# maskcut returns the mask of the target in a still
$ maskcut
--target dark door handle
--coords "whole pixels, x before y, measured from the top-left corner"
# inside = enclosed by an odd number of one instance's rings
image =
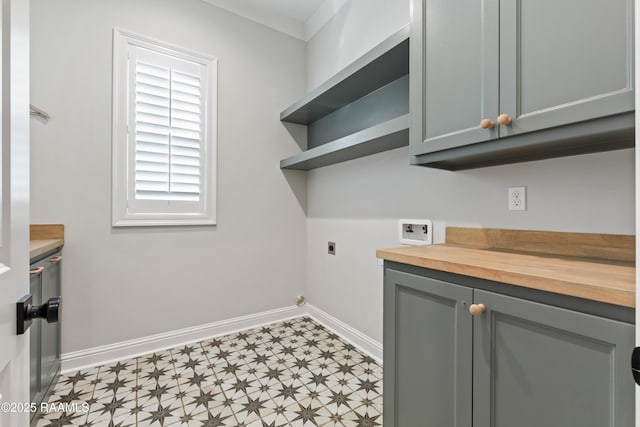
[[[633,376],[636,383],[636,384],[640,385],[640,347],[636,347],[633,351],[632,353],[631,362],[631,367]]]
[[[39,306],[32,306],[32,295],[28,294],[21,298],[17,303],[17,334],[19,335],[24,334],[31,325],[33,319],[41,318],[46,319],[48,323],[54,323],[59,321],[59,316],[61,308],[61,297],[54,297],[49,299],[46,303]]]

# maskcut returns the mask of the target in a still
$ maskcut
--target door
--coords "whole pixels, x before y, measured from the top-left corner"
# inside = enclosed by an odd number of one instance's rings
[[[498,112],[499,66],[499,0],[412,0],[410,74],[412,123],[411,128],[411,155],[417,155],[494,139],[498,137],[498,127],[482,128],[481,123],[485,118],[495,122]]]
[[[636,166],[635,171],[635,210],[636,248],[640,247],[640,168]],[[634,14],[634,34],[635,58],[640,58],[640,7],[635,3]],[[635,427],[640,427],[640,386],[636,386],[635,393],[635,410],[636,416]],[[636,269],[636,307],[640,307],[640,269]],[[635,128],[636,136],[636,141],[640,140],[640,114],[636,114],[635,117],[636,124]],[[640,97],[636,92],[635,101],[635,109],[640,112]],[[640,166],[640,150],[635,149],[635,164]],[[640,346],[640,326],[636,330],[636,335],[635,340],[636,346]],[[639,67],[634,67],[635,81],[640,81],[640,72]],[[640,310],[636,310],[636,325],[640,325]],[[640,265],[640,251],[636,251],[636,266]]]
[[[570,426],[593,427],[630,427],[634,425],[633,381],[629,366],[634,336],[634,325],[546,305],[474,289],[474,303],[486,305],[486,311],[474,319],[474,427],[559,427]]]
[[[513,122],[508,126],[500,126],[500,137],[529,132],[626,112],[634,110],[633,0],[584,1],[580,0],[500,0],[500,114],[507,114]]]
[[[22,0],[1,0],[0,9],[2,74],[0,91],[2,100],[0,118],[2,131],[0,190],[0,396],[0,427],[23,427],[28,425],[29,413],[18,407],[19,403],[29,402],[29,332],[21,336],[16,335],[16,301],[29,292],[29,70],[29,2]],[[11,409],[17,412],[7,411],[7,403]]]
[[[384,425],[388,427],[427,426],[471,427],[472,386],[472,319],[467,307],[473,296],[472,289],[385,268],[384,289],[384,366],[383,385]]]

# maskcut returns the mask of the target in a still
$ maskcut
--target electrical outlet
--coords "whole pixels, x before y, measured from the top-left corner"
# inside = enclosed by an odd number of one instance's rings
[[[328,254],[333,255],[335,255],[336,247],[336,243],[334,242],[328,242],[328,247],[327,245],[328,250]]]
[[[399,222],[399,237],[400,243],[411,245],[427,245],[432,244],[432,235],[433,237],[432,222],[429,220],[407,219],[401,219]]]
[[[510,211],[526,211],[526,187],[522,186],[523,187],[510,187],[508,190],[508,207]]]

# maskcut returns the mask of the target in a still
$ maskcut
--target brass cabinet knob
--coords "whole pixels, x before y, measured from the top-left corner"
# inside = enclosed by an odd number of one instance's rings
[[[38,267],[34,269],[29,271],[29,275],[31,276],[35,276],[38,275],[44,271],[44,267]]]
[[[480,126],[483,129],[492,129],[495,127],[495,123],[491,120],[486,118],[481,121]]]
[[[510,125],[512,122],[512,121],[511,117],[507,114],[501,114],[497,119],[498,124],[504,126]]]
[[[469,310],[470,314],[474,316],[478,316],[482,314],[486,311],[486,306],[483,304],[474,304],[470,305]]]

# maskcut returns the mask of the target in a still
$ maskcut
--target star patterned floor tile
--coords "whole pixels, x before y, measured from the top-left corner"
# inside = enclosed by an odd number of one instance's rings
[[[373,427],[382,425],[382,366],[373,358],[363,353],[331,331],[307,317],[300,317],[248,330],[60,376],[48,403],[73,403],[89,407],[87,412],[41,414],[34,426],[39,427],[75,426],[96,427],[179,427],[220,426],[249,427],[314,426]]]

